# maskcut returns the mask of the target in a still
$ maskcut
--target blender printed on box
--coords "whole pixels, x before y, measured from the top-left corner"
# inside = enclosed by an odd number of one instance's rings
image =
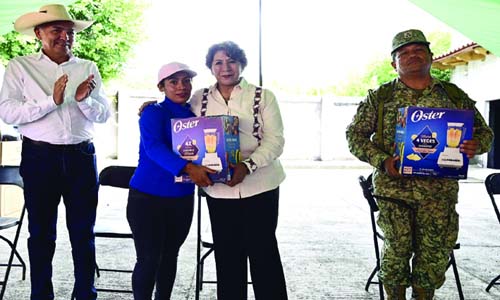
[[[469,161],[467,156],[459,151],[459,146],[463,141],[472,139],[474,116],[474,111],[453,109],[417,107],[411,107],[399,108],[396,128],[395,141],[396,145],[395,154],[399,156],[397,166],[399,173],[405,176],[428,176],[461,179],[466,179]]]
[[[173,152],[179,154],[182,158],[192,161],[194,164],[203,165],[218,172],[214,174],[209,174],[210,179],[214,182],[226,182],[231,180],[232,173],[228,164],[235,164],[240,161],[239,138],[239,120],[237,116],[220,115],[218,116],[197,117],[171,120]],[[192,182],[187,174],[183,174],[175,177],[175,182]]]

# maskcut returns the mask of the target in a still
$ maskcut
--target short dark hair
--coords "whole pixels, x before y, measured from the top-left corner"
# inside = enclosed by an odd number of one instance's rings
[[[247,64],[247,60],[245,52],[235,43],[231,41],[226,41],[216,44],[215,44],[210,47],[206,56],[206,66],[211,69],[214,57],[217,52],[222,50],[231,58],[239,62],[243,70]]]

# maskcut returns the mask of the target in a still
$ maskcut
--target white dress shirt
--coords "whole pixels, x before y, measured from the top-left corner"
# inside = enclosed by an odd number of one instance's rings
[[[103,90],[101,77],[96,65],[90,61],[71,56],[69,60],[59,65],[41,52],[36,54],[14,58],[9,63],[5,71],[3,83],[0,93],[0,117],[5,123],[17,125],[21,134],[33,140],[42,141],[54,144],[75,144],[92,139],[94,130],[93,122],[104,123],[111,115],[110,107]],[[90,96],[80,102],[75,101],[75,93],[78,86],[93,73],[96,86]],[[60,106],[56,105],[53,99],[54,82],[64,74],[69,76],[64,95],[64,101]]]
[[[233,187],[220,183],[216,183],[212,186],[204,188],[208,195],[215,198],[229,198],[234,199],[245,198],[277,188],[285,178],[285,173],[278,157],[282,154],[284,145],[284,133],[283,124],[278,104],[275,95],[270,91],[263,88],[258,117],[260,126],[259,134],[262,138],[260,146],[257,139],[252,135],[254,122],[253,107],[256,86],[248,83],[242,78],[239,84],[235,86],[227,103],[214,85],[209,88],[207,109],[206,116],[215,115],[230,115],[239,117],[239,128],[240,148],[242,159],[251,158],[258,167],[255,171],[247,175],[241,183]],[[199,116],[201,109],[201,102],[203,95],[203,88],[194,94],[191,100],[192,111]]]

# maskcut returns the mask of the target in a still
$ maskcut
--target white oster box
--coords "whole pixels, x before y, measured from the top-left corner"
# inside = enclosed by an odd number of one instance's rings
[[[399,172],[404,176],[428,176],[461,179],[467,178],[467,173],[469,160],[467,156],[459,151],[459,146],[463,141],[472,139],[473,132],[474,110],[462,110],[438,108],[412,107],[399,108],[396,129],[395,141],[396,145],[394,153],[400,157],[397,165]]]
[[[173,151],[178,154],[183,158],[189,160],[198,165],[203,165],[217,171],[215,174],[208,174],[213,182],[226,182],[231,180],[232,173],[229,167],[230,163],[235,164],[240,161],[239,134],[239,119],[235,116],[221,115],[219,116],[197,117],[171,120],[172,134],[172,143]],[[187,174],[183,174],[175,178],[175,182],[192,182]]]

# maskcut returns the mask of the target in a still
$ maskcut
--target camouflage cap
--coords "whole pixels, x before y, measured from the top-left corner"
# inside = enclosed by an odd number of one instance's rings
[[[430,44],[426,39],[422,31],[415,29],[410,29],[405,31],[397,33],[394,37],[392,41],[392,47],[391,54],[395,52],[398,49],[408,44],[415,43],[419,43],[428,45]]]

